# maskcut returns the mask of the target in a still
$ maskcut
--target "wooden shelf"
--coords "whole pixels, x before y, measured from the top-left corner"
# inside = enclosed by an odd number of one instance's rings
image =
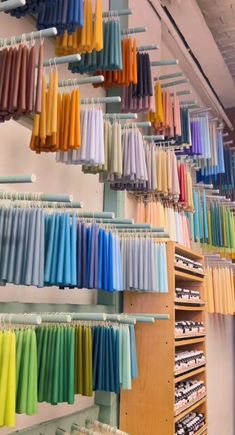
[[[195,435],[200,435],[204,434],[207,429],[207,427],[209,426],[205,425],[198,431],[197,431]]]
[[[178,298],[175,298],[175,304],[178,304],[194,306],[205,306],[205,301],[199,300],[186,300]]]
[[[205,273],[199,270],[193,268],[187,267],[187,266],[177,262],[174,263],[175,268],[179,269],[186,272],[198,275],[202,277],[206,276],[205,275]]]
[[[145,434],[152,435],[170,435],[175,434],[175,423],[192,411],[203,412],[207,423],[207,411],[206,396],[199,396],[197,400],[181,408],[178,412],[174,413],[175,387],[177,383],[191,378],[196,379],[204,379],[206,375],[206,362],[186,368],[179,373],[175,373],[175,356],[176,352],[195,349],[205,351],[206,332],[175,337],[175,323],[178,319],[187,321],[192,320],[205,323],[204,278],[204,273],[183,264],[176,264],[175,259],[177,254],[203,265],[203,256],[171,241],[167,241],[168,279],[169,292],[164,294],[144,293],[124,292],[124,312],[129,314],[138,313],[167,313],[170,317],[169,322],[157,322],[153,325],[136,328],[136,340],[138,348],[138,360],[140,376],[134,383],[131,391],[122,390],[120,396],[120,425],[122,430],[133,435]],[[198,291],[200,300],[184,300],[176,296],[176,287],[185,288]],[[206,435],[206,427],[204,427],[196,435]],[[164,389],[159,389],[159,385],[164,385]]]
[[[204,311],[205,309],[205,307],[203,306],[197,306],[193,305],[195,306],[187,305],[189,306],[179,305],[175,305],[175,310],[180,311]]]
[[[204,403],[205,403],[206,399],[206,395],[203,396],[203,397],[198,400],[197,400],[190,404],[182,410],[178,410],[176,414],[175,412],[175,423],[180,420],[188,414],[193,411],[197,408]]]
[[[201,337],[190,338],[181,340],[175,340],[175,347],[183,346],[192,344],[196,344],[200,343],[205,342],[205,336]]]
[[[186,281],[190,282],[190,281],[194,282],[198,282],[203,283],[204,279],[204,277],[200,277],[193,274],[187,273],[189,272],[184,272],[179,270],[175,270],[175,277],[176,279],[180,279],[182,281]]]
[[[191,377],[201,373],[205,372],[206,368],[202,366],[200,367],[202,368],[192,369],[184,374],[180,375],[179,376],[175,378],[175,384],[179,382],[183,381]]]
[[[200,262],[200,260],[203,261],[203,256],[200,254],[194,252],[190,249],[183,246],[184,245],[176,244],[175,247],[175,253],[182,256],[190,258],[192,260]]]
[[[181,340],[193,338],[202,337],[206,335],[206,332],[202,333],[192,334],[183,334],[181,337],[181,335],[179,336],[175,335],[175,340]]]

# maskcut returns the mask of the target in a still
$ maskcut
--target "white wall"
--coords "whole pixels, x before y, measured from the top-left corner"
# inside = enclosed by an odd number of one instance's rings
[[[230,435],[234,435],[235,431],[234,418],[235,403],[234,392],[234,384],[235,378],[234,369],[235,365],[234,344],[234,317],[230,316],[214,315],[208,315],[207,351],[207,364],[208,386],[208,416],[209,428],[208,435],[215,435],[219,434]]]
[[[89,211],[103,211],[103,185],[99,184],[97,176],[83,174],[80,167],[70,166],[55,162],[55,154],[47,154],[37,155],[29,149],[31,131],[14,121],[9,121],[0,125],[0,175],[28,174],[35,173],[38,181],[32,185],[5,185],[0,188],[12,191],[27,191],[51,193],[72,193],[76,201],[84,201],[85,205],[84,210]],[[96,303],[96,292],[87,290],[61,291],[57,288],[38,289],[29,287],[7,285],[0,290],[0,301],[10,302],[57,303],[75,304]],[[39,414],[33,417],[17,416],[17,430],[45,421],[75,412],[93,404],[93,398],[87,398],[78,396],[75,405],[59,405],[54,407],[46,404],[39,405]],[[18,20],[5,14],[0,13],[0,21],[1,37],[5,37],[30,32],[35,29],[34,23],[24,19]],[[92,97],[104,95],[104,90],[94,89],[91,85],[81,86],[81,97]],[[45,58],[54,57],[53,45],[52,41],[45,41]],[[72,77],[66,66],[59,66],[60,79]],[[5,429],[0,429],[1,435],[9,434],[13,431]],[[108,0],[104,0],[104,5],[107,10]]]

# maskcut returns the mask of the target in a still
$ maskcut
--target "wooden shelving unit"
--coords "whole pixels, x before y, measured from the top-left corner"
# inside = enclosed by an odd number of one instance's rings
[[[203,257],[200,255],[172,242],[167,242],[168,274],[169,292],[166,294],[125,292],[124,299],[124,313],[151,313],[155,312],[170,315],[170,321],[158,321],[153,325],[137,326],[136,330],[139,370],[139,378],[134,381],[132,391],[121,391],[120,422],[121,429],[132,435],[175,435],[175,423],[191,412],[205,413],[207,423],[207,401],[206,396],[187,406],[185,410],[175,416],[175,386],[178,382],[191,379],[203,380],[206,384],[206,363],[197,365],[181,373],[175,373],[175,352],[187,350],[201,350],[206,351],[206,334],[201,334],[187,337],[175,338],[175,321],[182,320],[205,321],[204,282],[204,274],[175,264],[175,254],[181,255],[203,264]],[[191,289],[200,291],[200,300],[186,301],[175,299],[175,287]],[[206,435],[208,426],[204,425],[195,435]]]

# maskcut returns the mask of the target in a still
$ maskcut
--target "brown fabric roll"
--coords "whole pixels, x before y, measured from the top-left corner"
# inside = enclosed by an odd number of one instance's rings
[[[14,49],[10,48],[7,54],[6,64],[5,68],[5,72],[3,80],[2,96],[1,101],[1,112],[7,112],[8,106],[8,100],[10,81],[11,74],[12,58],[13,54],[13,50]]]
[[[30,50],[27,71],[27,82],[26,103],[26,107],[27,113],[32,113],[34,108],[34,98],[35,80],[35,76],[36,56],[36,50],[35,45],[33,45]]]
[[[15,47],[13,50],[12,60],[12,64],[11,71],[9,88],[8,103],[8,111],[9,113],[13,113],[14,112],[13,105],[14,85],[15,81],[15,74],[16,66],[18,55],[18,49]]]
[[[20,86],[19,91],[18,108],[17,112],[22,114],[26,112],[26,97],[27,77],[27,66],[28,52],[29,48],[25,46],[23,47],[21,63],[20,76]]]
[[[42,43],[41,44],[39,50],[38,70],[37,81],[36,97],[35,104],[35,113],[39,114],[41,113],[42,95],[42,88],[43,72],[44,52],[44,47]]]
[[[13,94],[12,107],[14,111],[17,111],[18,107],[18,100],[20,81],[20,75],[21,63],[22,57],[23,47],[21,44],[18,48],[18,53],[16,61],[14,76],[14,87]]]

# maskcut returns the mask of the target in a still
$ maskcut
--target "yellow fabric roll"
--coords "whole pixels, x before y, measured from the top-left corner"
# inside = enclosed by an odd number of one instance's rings
[[[75,148],[79,148],[81,145],[81,110],[80,95],[80,91],[81,90],[77,89],[75,91],[75,100],[76,104],[75,109]]]
[[[16,421],[15,408],[16,410],[16,337],[14,332],[9,331],[10,350],[9,354],[8,367],[7,390],[6,395],[5,418],[5,425],[12,428],[15,427]]]
[[[95,23],[94,21],[94,48],[98,51],[102,50],[103,48],[103,19],[102,15],[103,7],[103,1],[101,0],[96,0]]]
[[[2,348],[1,357],[1,361],[0,368],[1,366],[0,377],[0,405],[1,403],[0,410],[0,426],[4,426],[5,424],[5,419],[6,401],[7,393],[8,373],[9,369],[10,349],[10,336],[8,331],[4,331],[3,333]]]
[[[54,69],[53,78],[53,83],[52,102],[52,110],[51,129],[53,135],[53,133],[56,134],[57,132],[57,127],[58,103],[58,69],[56,68]]]

